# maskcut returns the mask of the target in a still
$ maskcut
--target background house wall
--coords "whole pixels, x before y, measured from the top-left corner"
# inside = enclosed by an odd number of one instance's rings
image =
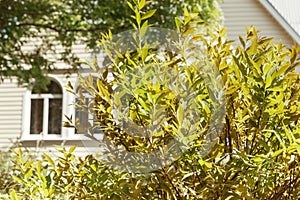
[[[262,35],[274,37],[274,41],[282,40],[284,44],[289,45],[293,45],[293,40],[289,34],[282,27],[276,20],[265,8],[258,0],[224,0],[224,3],[221,3],[221,6],[225,20],[224,26],[227,28],[227,35],[230,40],[238,40],[238,35],[245,36],[245,27],[249,27],[253,25],[259,30],[260,30]]]
[[[26,89],[17,86],[17,81],[14,79],[11,80],[7,79],[2,83],[0,85],[0,147],[8,147],[12,145],[12,141],[21,136],[20,134],[22,130],[22,119],[23,103],[23,99]]]
[[[225,26],[227,29],[228,38],[231,40],[238,40],[238,35],[245,36],[245,27],[249,27],[253,25],[258,29],[262,31],[262,35],[265,35],[274,37],[276,41],[282,39],[284,44],[291,45],[293,44],[293,40],[289,35],[268,11],[261,4],[258,0],[224,0],[225,2],[221,4],[225,20]],[[12,145],[12,142],[21,137],[24,117],[23,112],[24,105],[23,105],[26,89],[17,86],[15,79],[10,80],[8,79],[0,84],[0,148],[6,148]],[[50,141],[38,143],[35,141],[27,141],[23,144],[30,146],[35,146],[39,144],[42,146],[49,146],[53,144],[77,145],[83,147],[77,149],[77,152],[83,153],[87,152],[86,147],[88,143],[82,143],[79,139],[73,140]],[[76,54],[83,59],[91,59],[91,54],[82,46],[76,46],[75,49]],[[76,78],[76,74],[70,74],[71,78],[65,78],[67,74],[58,75],[66,85],[69,79],[75,86]],[[57,67],[62,69],[65,68],[71,68],[62,63],[58,63]],[[44,147],[41,151],[48,151],[50,150]]]
[[[24,105],[24,98],[26,98],[26,93],[27,89],[22,87],[18,87],[16,79],[7,79],[2,83],[0,85],[0,149],[6,150],[17,142],[21,142],[22,146],[34,150],[34,152],[39,154],[44,152],[51,153],[52,151],[54,156],[55,152],[55,145],[71,146],[75,145],[79,147],[74,151],[78,155],[85,155],[92,152],[94,149],[89,147],[96,147],[95,151],[98,151],[97,144],[96,142],[88,141],[87,138],[81,135],[74,135],[74,128],[67,128],[63,127],[61,132],[68,134],[63,134],[61,139],[49,140],[35,140],[22,136],[24,129],[24,118],[27,115],[23,112],[26,105]],[[67,82],[70,81],[75,85],[77,78],[77,74],[69,74],[67,78],[65,74],[51,74],[51,76],[54,76],[62,82],[63,86],[67,85]],[[70,116],[72,114],[74,118],[75,111],[74,107],[70,104],[64,106],[63,114]],[[68,102],[74,102],[75,96],[67,91],[64,91],[64,105]],[[62,122],[67,121],[65,117]]]

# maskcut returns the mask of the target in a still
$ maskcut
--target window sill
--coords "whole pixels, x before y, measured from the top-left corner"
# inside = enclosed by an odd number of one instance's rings
[[[58,136],[55,135],[51,136],[47,135],[49,136],[32,135],[23,137],[22,136],[20,140],[23,141],[57,141],[74,140],[81,140],[86,141],[93,140],[87,137],[82,134],[81,135],[77,134],[79,135],[74,135],[66,137]],[[94,137],[98,139],[102,139],[103,137],[103,135],[101,134],[95,134]]]
[[[63,146],[73,146],[75,145],[79,147],[83,147],[87,148],[91,147],[91,148],[95,147],[99,147],[99,141],[94,141],[91,139],[82,135],[71,135],[73,136],[65,137],[39,137],[35,136],[35,137],[28,136],[20,139],[21,144],[25,147],[38,147],[36,146],[43,147],[50,147],[54,145]],[[100,140],[103,138],[103,134],[98,134],[94,136]]]

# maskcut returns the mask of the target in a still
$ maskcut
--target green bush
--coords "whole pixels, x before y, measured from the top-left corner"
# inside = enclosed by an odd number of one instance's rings
[[[20,148],[20,144],[19,141],[13,141],[11,147],[5,150],[1,150],[0,153],[0,175],[1,173],[0,180],[0,199],[7,197],[7,196],[11,190],[19,190],[22,186],[13,178],[13,174],[14,175],[20,173],[18,172],[19,168],[15,168],[14,160],[15,156],[12,150]],[[22,159],[28,160],[32,160],[36,158],[37,158],[37,156],[34,152],[30,152],[28,149],[24,148],[23,147],[25,154]]]
[[[195,14],[190,13],[186,10],[184,19],[176,18],[178,30],[182,33],[183,43],[176,44],[179,53],[175,55],[168,52],[161,57],[155,57],[158,53],[155,45],[145,44],[138,46],[136,51],[122,54],[115,48],[111,33],[104,35],[100,43],[108,55],[116,55],[107,69],[99,70],[96,64],[91,66],[100,75],[95,82],[92,76],[86,79],[81,77],[77,96],[79,108],[87,105],[83,90],[93,96],[92,104],[86,108],[97,117],[98,126],[104,133],[106,140],[128,153],[116,155],[108,151],[114,157],[98,160],[91,156],[81,159],[73,155],[74,147],[69,150],[59,150],[64,155],[53,160],[44,153],[43,159],[38,161],[24,161],[21,151],[15,152],[16,175],[13,177],[23,186],[18,190],[10,190],[11,198],[56,199],[66,198],[71,199],[296,199],[300,194],[300,130],[299,126],[300,104],[300,76],[294,70],[300,63],[299,47],[288,48],[280,43],[272,43],[272,38],[260,37],[254,27],[247,29],[245,38],[240,37],[240,44],[232,45],[232,41],[226,41],[226,31],[223,29],[207,36],[199,34],[196,27],[201,23]],[[184,135],[181,128],[191,120],[190,115],[182,116],[183,108],[176,92],[185,92],[175,87],[175,93],[162,85],[151,84],[147,82],[129,93],[123,94],[122,90],[136,83],[133,78],[126,84],[126,79],[121,79],[137,69],[144,72],[158,70],[155,66],[161,66],[170,70],[180,77],[185,77],[185,85],[194,91],[196,106],[191,108],[198,110],[200,120],[190,126],[197,132],[191,135]],[[125,160],[129,153],[147,153],[167,148],[172,149],[166,145],[173,140],[179,141],[184,151],[180,157],[172,162],[148,173],[135,173],[131,171],[112,168],[107,163]],[[153,137],[137,136],[118,126],[118,120],[113,113],[113,100],[127,103],[130,109],[123,113],[129,114],[130,119],[141,127],[149,125],[155,118],[151,118],[151,107],[156,101],[166,112],[164,125],[161,132],[151,133]],[[214,100],[225,91],[226,113],[222,123],[223,127],[214,147],[207,155],[201,153],[205,144],[205,138],[210,137],[210,119],[214,119],[213,113],[221,110]],[[139,34],[148,29],[147,18],[150,12],[145,16],[141,2],[131,5],[136,23],[135,27]],[[201,54],[208,56],[189,64],[183,52],[194,47],[200,45]],[[218,83],[217,79],[221,77],[225,90],[213,91],[206,81],[210,77],[212,85]],[[213,76],[203,75],[201,70],[208,70]],[[93,127],[90,127],[89,137],[93,138]],[[111,81],[108,77],[108,70],[114,75]],[[79,132],[83,132],[82,128],[75,124]],[[199,65],[209,67],[197,69]],[[145,81],[149,77],[144,73]]]
[[[5,194],[9,192],[9,190],[12,186],[12,185],[16,184],[16,183],[9,173],[12,171],[10,171],[13,166],[13,165],[11,162],[12,157],[10,153],[11,152],[1,151],[0,152],[0,175],[1,173],[0,180],[0,194]]]

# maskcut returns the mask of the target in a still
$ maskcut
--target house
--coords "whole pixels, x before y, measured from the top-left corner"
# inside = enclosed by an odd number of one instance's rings
[[[224,25],[227,29],[228,34],[228,38],[232,40],[238,40],[238,35],[245,36],[245,27],[249,27],[253,25],[259,30],[261,30],[262,35],[270,36],[274,37],[274,40],[277,41],[282,40],[284,44],[289,45],[294,44],[294,41],[300,44],[300,20],[300,14],[298,10],[297,10],[300,6],[300,0],[291,0],[287,1],[277,0],[224,0],[224,3],[221,4],[225,20],[225,24]]]
[[[48,91],[42,91],[41,94],[37,94],[27,88],[19,87],[18,88],[16,79],[7,79],[2,83],[0,85],[0,148],[5,149],[11,146],[17,142],[21,142],[23,146],[30,147],[36,147],[43,152],[44,151],[49,151],[48,147],[53,150],[53,145],[63,145],[70,146],[74,145],[83,146],[82,142],[85,137],[81,135],[75,134],[74,128],[66,128],[62,126],[63,122],[67,120],[64,116],[74,116],[76,111],[72,105],[75,100],[75,96],[67,91],[64,87],[70,82],[75,85],[77,80],[77,73],[68,73],[68,69],[72,68],[62,63],[57,63],[57,71],[49,75],[51,82],[48,87]],[[92,54],[82,45],[77,45],[72,48],[76,54],[76,55],[85,60],[91,60]],[[81,151],[85,151],[84,147]]]
[[[39,147],[39,151],[48,151],[53,149],[52,145],[78,145],[77,153],[85,153],[89,151],[87,147],[95,145],[83,136],[76,134],[74,128],[66,128],[61,126],[65,120],[64,115],[71,116],[76,116],[76,110],[71,105],[75,100],[74,95],[66,91],[64,87],[69,81],[76,86],[77,74],[65,74],[64,69],[69,67],[60,64],[58,72],[48,75],[52,80],[48,91],[37,94],[25,88],[18,87],[15,80],[5,80],[0,86],[0,148],[9,148],[17,138],[24,146],[33,147]],[[297,15],[291,15],[293,9],[299,7],[299,0],[289,0],[289,4],[284,4],[277,0],[225,0],[221,5],[224,15],[228,38],[233,40],[237,40],[239,35],[245,35],[245,28],[254,25],[257,29],[261,30],[263,35],[272,36],[277,41],[282,40],[284,44],[291,45],[295,42],[300,43],[300,22],[295,20],[300,18],[298,12],[294,11]],[[74,47],[75,52],[81,59],[91,59],[92,55],[82,46],[79,45]],[[90,120],[87,116],[85,120]]]

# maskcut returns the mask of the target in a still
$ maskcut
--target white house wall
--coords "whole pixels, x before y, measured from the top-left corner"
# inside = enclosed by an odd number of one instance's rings
[[[300,14],[299,10],[300,6],[300,1],[298,0],[290,0],[286,1],[278,0],[269,0],[269,1],[285,18],[290,25],[294,28],[297,33],[300,33]]]
[[[22,128],[22,121],[23,99],[23,95],[26,89],[18,87],[15,80],[9,81],[11,80],[6,80],[0,84],[0,147],[7,147],[12,145],[12,141],[15,141],[18,136],[19,138]]]
[[[220,6],[223,10],[225,21],[225,27],[227,27],[228,37],[230,39],[238,40],[238,35],[245,35],[245,28],[254,25],[257,29],[261,30],[263,35],[273,36],[277,40],[282,39],[287,44],[292,44],[292,39],[288,34],[259,2],[258,0],[224,0],[225,2]],[[23,108],[24,96],[26,92],[26,88],[21,88],[17,86],[16,81],[5,80],[4,82],[0,84],[0,148],[12,146],[12,141],[16,141],[16,138],[21,137],[24,119],[23,116]],[[91,56],[83,46],[78,45],[74,47],[75,52],[83,59],[91,59]],[[62,144],[71,145],[76,144],[80,145],[81,141],[77,139],[70,142],[66,141],[56,141],[55,144]],[[68,79],[64,78],[66,75],[59,75],[60,78],[64,84],[63,86],[67,84]],[[57,68],[71,68],[62,63],[58,63]],[[85,147],[82,147],[77,150],[82,153],[87,152]],[[69,79],[75,84],[76,80],[76,74]],[[34,141],[27,141],[27,145],[31,143],[31,146],[35,146],[36,142]],[[66,115],[72,113],[72,108],[68,107]],[[42,151],[49,151],[44,148]]]
[[[95,142],[91,142],[81,139],[88,139],[83,136],[74,135],[74,128],[67,128],[63,127],[62,130],[63,134],[61,139],[51,140],[34,140],[23,137],[25,119],[26,113],[23,111],[26,110],[26,105],[24,105],[27,88],[17,87],[17,81],[14,79],[11,80],[7,79],[2,83],[0,85],[0,149],[5,150],[14,145],[16,141],[21,141],[23,146],[30,150],[39,154],[46,152],[52,155],[57,155],[58,152],[55,149],[57,145],[71,146],[75,145],[79,147],[75,150],[75,154],[83,156],[90,153],[99,151]],[[74,115],[74,107],[70,104],[74,102],[75,96],[67,91],[63,88],[63,99],[64,97],[63,106],[63,113],[69,116]],[[58,75],[52,74],[51,77],[55,77],[60,83],[62,87],[66,86],[68,81],[72,82],[74,86],[77,80],[77,74],[72,74],[67,77],[62,74]],[[63,121],[67,121],[66,118],[63,117]],[[96,149],[90,148],[88,147],[93,147]]]
[[[275,19],[263,6],[258,0],[224,0],[224,3],[221,3],[221,8],[222,8],[225,20],[225,26],[227,29],[227,34],[229,39],[238,41],[238,35],[245,36],[245,27],[255,26],[257,29],[261,31],[261,35],[269,36],[274,37],[275,41],[282,40],[284,44],[291,45],[293,44],[293,40],[289,35]]]

